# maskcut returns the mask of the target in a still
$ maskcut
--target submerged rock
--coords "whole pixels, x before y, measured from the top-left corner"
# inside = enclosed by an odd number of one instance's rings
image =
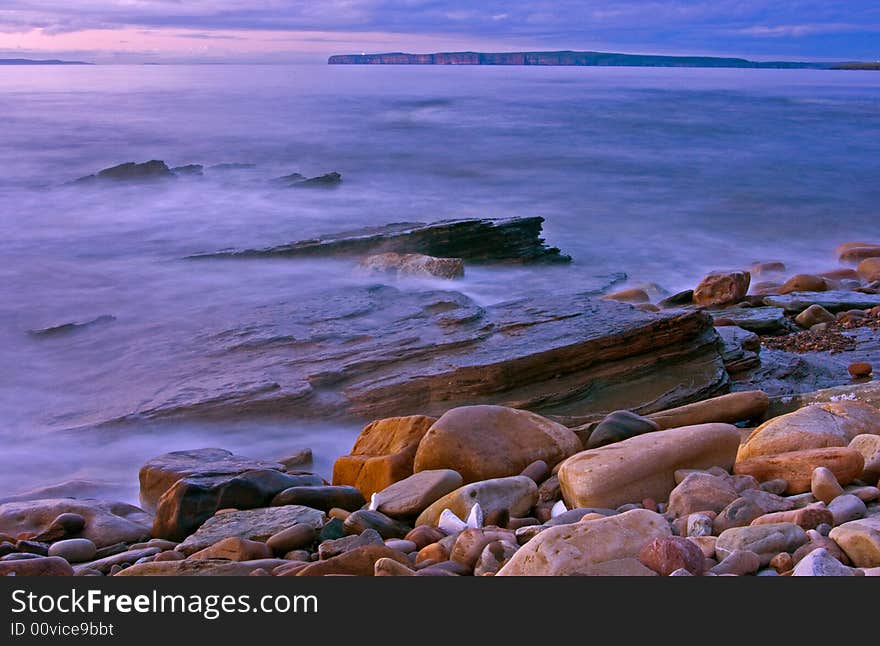
[[[368,256],[358,265],[361,270],[372,273],[389,273],[398,276],[411,276],[432,277],[446,279],[453,279],[463,277],[465,269],[463,260],[459,258],[441,258],[419,254],[400,254],[391,252]]]
[[[44,328],[29,330],[27,334],[38,338],[58,336],[80,331],[99,325],[111,323],[116,321],[116,317],[109,315],[102,315],[93,319],[82,322],[72,322]]]
[[[540,236],[544,219],[540,217],[525,218],[449,220],[430,223],[400,223],[349,231],[265,249],[224,251],[194,255],[189,258],[243,257],[353,257],[392,252],[402,254],[413,253],[442,258],[460,258],[471,263],[490,262],[547,263],[570,262],[571,257],[561,254],[559,249],[546,246]],[[308,185],[304,181],[296,186]]]
[[[104,169],[95,174],[82,177],[73,182],[79,184],[100,181],[114,181],[121,182],[144,181],[176,177],[175,175],[163,161],[157,160],[153,160],[141,163],[128,162]]]
[[[864,310],[880,305],[880,294],[868,294],[852,291],[827,291],[823,292],[795,292],[783,295],[765,297],[764,302],[769,306],[783,308],[787,313],[798,314],[815,304],[830,312],[837,312],[855,309]]]

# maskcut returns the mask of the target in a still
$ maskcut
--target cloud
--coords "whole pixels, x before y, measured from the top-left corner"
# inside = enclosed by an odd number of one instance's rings
[[[760,25],[734,30],[733,33],[747,36],[775,38],[798,38],[815,35],[844,33],[851,32],[863,32],[880,31],[880,25],[873,25],[838,23],[831,23],[827,24],[812,24],[778,25],[774,26]]]

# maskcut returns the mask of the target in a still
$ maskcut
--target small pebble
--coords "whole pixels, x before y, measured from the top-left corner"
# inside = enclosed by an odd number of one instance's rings
[[[866,362],[856,362],[848,365],[848,371],[853,379],[861,379],[870,377],[873,371],[871,364]]]

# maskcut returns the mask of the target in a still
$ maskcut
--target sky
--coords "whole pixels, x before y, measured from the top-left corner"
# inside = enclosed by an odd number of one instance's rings
[[[324,62],[329,54],[370,52],[503,51],[572,49],[636,53],[740,56],[760,60],[880,60],[880,0],[622,0],[446,0],[0,0],[0,58],[62,58],[104,63],[169,62]]]

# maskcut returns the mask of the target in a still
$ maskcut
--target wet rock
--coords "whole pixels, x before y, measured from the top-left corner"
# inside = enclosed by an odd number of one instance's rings
[[[347,536],[342,538],[324,542],[319,545],[318,552],[319,559],[324,560],[329,559],[351,550],[368,545],[384,545],[383,539],[378,532],[372,529],[366,529],[361,534]]]
[[[265,543],[231,536],[190,555],[188,558],[192,560],[207,559],[225,559],[235,561],[248,561],[260,559],[268,559],[272,557],[272,551]]]
[[[442,539],[446,535],[435,527],[427,525],[419,525],[405,535],[405,540],[411,541],[416,544],[417,549],[421,549]]]
[[[34,540],[51,543],[65,538],[79,534],[85,528],[86,520],[81,514],[67,512],[59,515],[46,527],[34,537]]]
[[[279,462],[285,469],[289,470],[308,467],[312,465],[313,459],[312,449],[308,448],[304,448],[280,459]],[[321,483],[313,483],[317,485]]]
[[[727,273],[712,273],[705,277],[695,289],[693,295],[693,301],[696,305],[704,307],[716,307],[735,303],[743,299],[748,291],[751,276],[748,272],[739,271]]]
[[[862,472],[864,461],[860,453],[845,447],[831,447],[787,452],[776,455],[764,455],[739,461],[734,466],[734,473],[751,475],[760,481],[776,479],[784,479],[788,482],[787,494],[809,493],[813,471],[818,467],[827,467],[842,485],[849,484]]]
[[[650,302],[650,298],[645,290],[638,288],[632,288],[619,291],[603,296],[602,299],[607,300],[611,300],[633,304],[642,304]]]
[[[880,258],[875,257],[865,259],[860,262],[856,270],[860,277],[868,283],[880,280]]]
[[[413,463],[419,443],[436,419],[431,417],[417,415],[383,419],[370,423],[362,430],[353,447],[351,454],[337,459],[333,469],[333,485],[348,485],[357,487],[366,498],[413,474]]]
[[[48,556],[48,552],[49,544],[33,540],[18,540],[15,545],[18,552],[35,554],[41,556]]]
[[[725,368],[731,375],[752,369],[760,366],[760,337],[754,333],[735,326],[725,326],[716,328],[722,341],[722,357]]]
[[[766,412],[769,405],[769,399],[764,392],[757,390],[731,393],[649,415],[650,419],[654,421],[664,430],[689,426],[722,422],[731,424],[761,418]]]
[[[659,425],[654,420],[623,410],[613,412],[604,418],[592,432],[586,444],[587,449],[596,448],[617,442],[646,433],[660,430]]]
[[[818,276],[809,274],[797,274],[786,281],[779,290],[779,294],[787,294],[795,292],[825,292],[829,288],[826,280]]]
[[[852,569],[843,565],[824,548],[820,548],[812,551],[802,559],[794,568],[792,576],[855,576]]]
[[[334,188],[338,186],[342,183],[342,177],[340,173],[336,172],[331,172],[326,174],[306,179],[296,182],[291,182],[289,185],[296,188]]]
[[[723,322],[728,326],[735,326],[757,334],[768,335],[775,335],[784,334],[796,328],[785,315],[785,310],[779,307],[762,307],[736,307],[720,310],[706,310],[713,318],[715,325],[719,325]]]
[[[401,254],[390,252],[368,256],[359,264],[359,268],[365,272],[385,274],[390,274],[400,277],[412,276],[419,277],[428,277],[446,279],[454,279],[463,277],[465,272],[464,261],[460,258],[441,258],[419,254]]]
[[[511,476],[513,477],[491,479],[473,483],[464,486],[439,499],[420,514],[416,521],[416,525],[436,525],[444,509],[449,509],[460,518],[467,518],[475,504],[479,504],[485,515],[501,509],[507,509],[510,515],[516,517],[526,516],[537,501],[537,487],[532,479],[524,476]]]
[[[796,323],[804,328],[808,328],[820,323],[827,323],[835,321],[834,315],[820,305],[814,304],[809,307],[795,317]]]
[[[704,473],[692,473],[673,489],[669,495],[668,513],[675,518],[685,517],[693,513],[703,511],[721,512],[738,498],[738,493],[728,479]]]
[[[102,315],[92,319],[81,322],[71,322],[32,330],[28,330],[28,334],[33,337],[40,338],[46,338],[69,334],[76,332],[80,332],[98,325],[102,325],[116,321],[116,317],[109,315]]]
[[[793,552],[808,540],[806,534],[803,529],[792,523],[774,523],[732,528],[725,531],[719,536],[716,542],[716,553],[723,559],[736,550],[749,551],[756,553],[761,558],[761,565],[767,565],[774,556],[781,552]]]
[[[753,574],[759,569],[762,564],[763,558],[754,552],[749,550],[743,550],[736,549],[727,552],[719,563],[711,568],[711,573],[717,575],[731,574],[739,576]]]
[[[835,290],[820,293],[812,292],[799,292],[776,296],[768,296],[764,298],[765,305],[782,308],[789,314],[798,314],[813,305],[819,305],[830,312],[836,312],[854,309],[865,310],[880,304],[880,295],[874,294],[868,294],[852,291],[839,291]]]
[[[638,557],[643,547],[653,539],[670,537],[671,533],[667,521],[657,513],[646,510],[639,509],[597,520],[549,528],[541,532],[520,548],[505,566],[498,572],[496,576],[606,575],[621,574],[638,575],[657,575],[638,561]]]
[[[864,482],[869,483],[874,483],[880,480],[880,434],[860,434],[853,438],[849,444],[849,448],[856,450],[863,456],[864,465],[861,474],[857,477]]]
[[[449,559],[465,566],[469,572],[473,570],[485,547],[494,541],[504,541],[516,546],[516,537],[513,531],[502,529],[482,528],[476,529],[470,528],[463,531],[458,535],[450,552]]]
[[[187,556],[229,537],[236,537],[259,541],[264,541],[283,530],[297,524],[307,524],[319,530],[324,524],[325,516],[323,512],[305,507],[293,505],[275,507],[238,511],[232,511],[213,516],[200,526],[198,530],[176,548],[176,549]]]
[[[383,545],[370,544],[347,551],[337,556],[310,564],[298,571],[295,576],[325,576],[331,574],[346,574],[358,576],[373,576],[375,571],[375,562],[382,558],[389,558],[409,567],[409,562],[406,556]]]
[[[581,452],[563,461],[558,473],[564,500],[569,507],[597,507],[610,508],[649,497],[656,500],[666,500],[675,486],[674,474],[676,470],[686,468],[731,467],[740,439],[739,431],[733,426],[725,424],[705,424],[649,433],[606,446]]]
[[[847,522],[856,520],[865,516],[867,512],[867,508],[864,502],[854,495],[848,494],[843,494],[835,498],[828,506],[828,511],[830,511],[833,517],[833,525],[841,525]]]
[[[665,298],[658,302],[658,306],[662,308],[673,308],[693,304],[693,290],[685,290]]]
[[[811,478],[811,493],[817,500],[821,501],[827,505],[835,498],[843,493],[843,489],[837,480],[836,476],[830,470],[825,467],[817,467],[813,472]]]
[[[0,576],[73,576],[74,571],[70,564],[63,558],[56,556],[49,556],[22,560],[4,560],[0,561]]]
[[[862,242],[849,242],[838,245],[835,249],[835,253],[841,261],[859,261],[865,258],[880,256],[880,245],[874,243]]]
[[[848,371],[853,379],[861,379],[870,377],[873,371],[873,368],[871,364],[867,362],[853,362],[848,367]]]
[[[435,422],[420,441],[414,462],[414,471],[449,468],[458,472],[466,483],[517,475],[534,460],[541,459],[552,466],[581,449],[581,444],[576,435],[566,427],[531,412],[501,406],[483,405],[454,408],[443,415]]]
[[[798,509],[768,513],[754,519],[750,524],[755,525],[786,523],[791,523],[797,525],[805,530],[812,530],[824,523],[833,524],[833,516],[831,511],[823,506],[811,506],[813,505]]]
[[[151,459],[140,469],[139,475],[141,504],[148,510],[155,510],[161,497],[180,479],[189,477],[238,476],[248,471],[269,469],[282,470],[283,466],[276,463],[239,456],[222,449],[204,448],[202,449],[170,452]]]
[[[164,162],[159,160],[151,160],[144,163],[128,162],[104,169],[95,174],[82,177],[76,180],[74,184],[84,184],[102,181],[128,182],[147,181],[171,178],[175,176]]]
[[[159,548],[154,547],[135,550],[127,550],[108,556],[94,560],[82,563],[74,567],[74,573],[86,570],[91,570],[100,572],[103,574],[113,573],[114,568],[119,569],[127,564],[132,564],[142,558],[155,556],[160,552]]]
[[[344,519],[336,518],[331,518],[321,529],[318,535],[318,542],[322,542],[328,540],[332,540],[340,538],[346,535],[344,524]]]
[[[738,454],[738,459],[745,459],[761,455],[770,455],[807,449],[840,446],[846,446],[856,435],[864,433],[874,433],[880,423],[880,410],[867,404],[856,401],[838,401],[834,402],[811,404],[793,412],[771,419],[755,429],[747,439]]]
[[[460,474],[450,469],[438,469],[421,471],[391,485],[375,495],[376,509],[381,512],[393,518],[407,518],[416,516],[429,507],[432,503],[462,486],[463,480]]]
[[[68,539],[59,541],[54,543],[49,547],[48,556],[58,556],[65,559],[70,563],[78,563],[88,561],[94,558],[97,551],[95,544],[88,539]]]
[[[288,475],[274,469],[258,469],[244,472],[238,475],[188,476],[178,480],[159,498],[152,529],[153,536],[181,542],[219,509],[248,509],[268,506],[279,492],[290,491],[302,477]]]
[[[357,488],[349,486],[309,486],[305,487],[293,487],[283,490],[272,498],[271,506],[299,505],[328,512],[331,508],[340,508],[349,511],[357,510],[364,506],[366,502],[363,495]]]
[[[403,538],[410,532],[410,527],[393,519],[378,511],[366,510],[358,510],[349,515],[342,524],[346,534],[359,534],[369,529],[375,530],[383,539],[396,538]]]
[[[70,538],[88,538],[99,548],[119,542],[133,543],[149,538],[152,518],[141,509],[125,503],[94,500],[54,499],[44,499],[20,502],[11,502],[0,505],[0,533],[14,536],[25,533],[39,534],[63,514],[75,514],[85,520],[85,527],[77,534],[64,529],[64,536]]]
[[[866,518],[847,522],[831,530],[829,537],[837,543],[854,565],[861,568],[871,568],[880,566],[880,516],[873,516]]]
[[[374,253],[414,253],[443,258],[460,258],[472,262],[570,262],[570,257],[561,254],[559,249],[546,246],[541,236],[543,217],[526,218],[449,220],[432,223],[401,223],[344,232],[260,250],[225,251],[212,254],[204,254],[199,257],[248,257],[273,256],[296,257],[334,256],[364,256]]]
[[[692,542],[680,537],[665,537],[663,538],[654,538],[641,549],[638,557],[641,563],[662,576],[668,576],[678,569],[684,569],[693,575],[699,576],[703,573],[704,565],[704,556],[701,550]]]
[[[199,177],[203,175],[204,167],[200,164],[188,164],[185,165],[173,167],[169,170],[174,174],[178,176]]]

